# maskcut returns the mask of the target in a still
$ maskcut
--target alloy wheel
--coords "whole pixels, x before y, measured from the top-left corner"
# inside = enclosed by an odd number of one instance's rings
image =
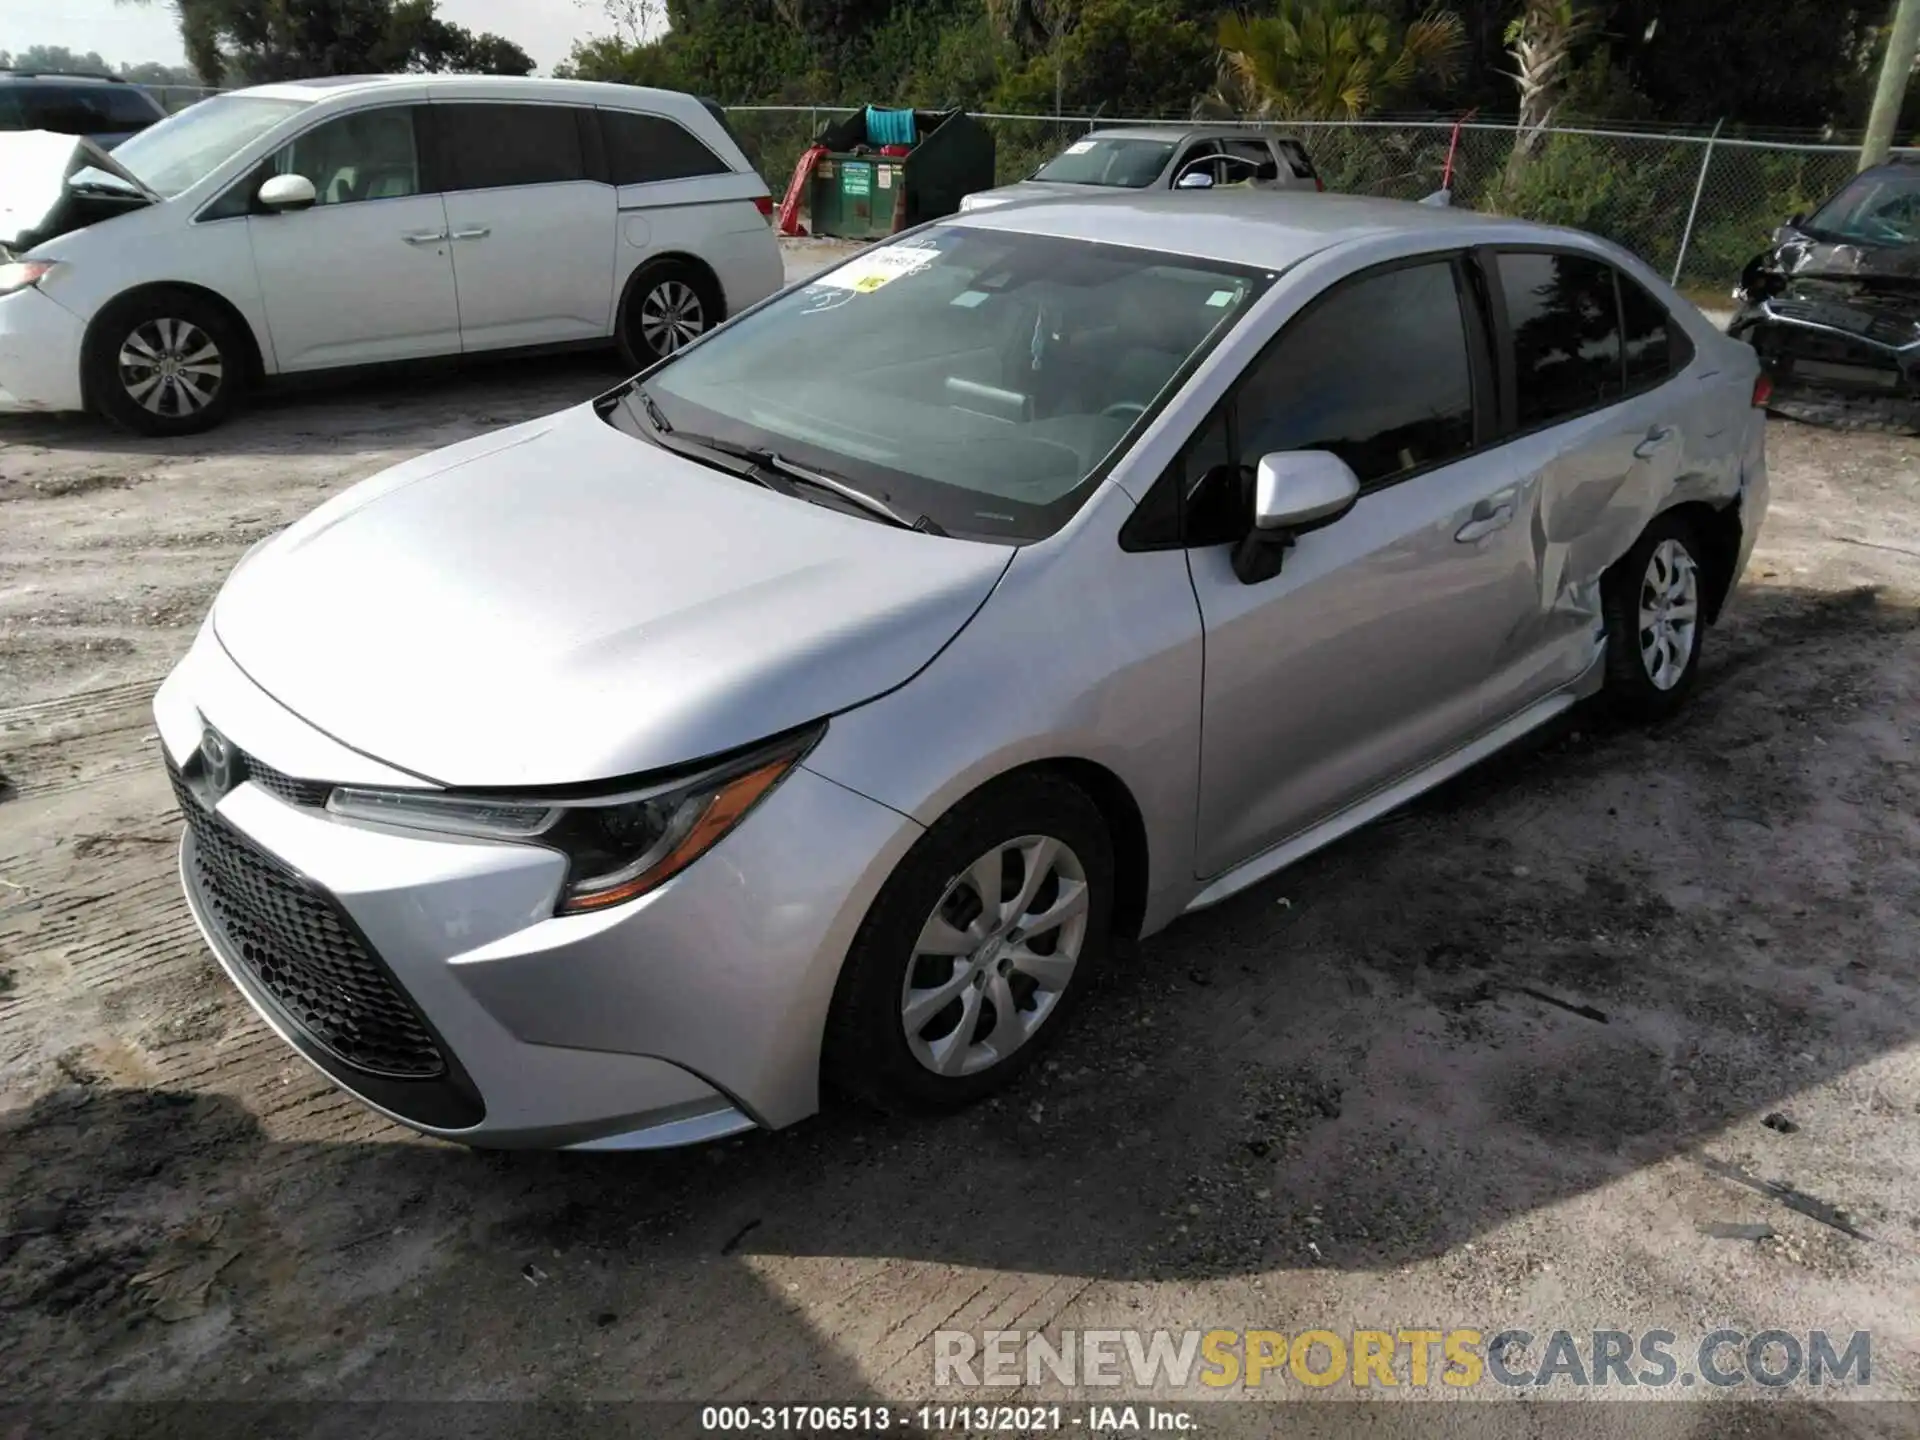
[[[640,308],[640,326],[643,339],[653,353],[663,356],[671,354],[700,336],[706,328],[704,308],[699,296],[692,286],[680,280],[664,280],[645,295]]]
[[[1071,848],[1050,836],[1028,835],[991,849],[953,878],[922,928],[902,986],[901,1019],[911,1054],[925,1069],[947,1077],[972,1075],[999,1063],[1034,1037],[1066,992],[1085,944],[1090,903],[1085,867]]]
[[[1662,540],[1651,553],[1641,586],[1639,612],[1639,641],[1641,658],[1649,681],[1659,691],[1670,691],[1682,681],[1692,660],[1696,632],[1699,621],[1699,584],[1697,564],[1685,546],[1676,539]]]
[[[161,317],[142,322],[127,335],[117,357],[118,377],[128,396],[150,413],[175,419],[200,413],[215,401],[225,380],[224,359],[217,345],[203,329],[184,319]]]

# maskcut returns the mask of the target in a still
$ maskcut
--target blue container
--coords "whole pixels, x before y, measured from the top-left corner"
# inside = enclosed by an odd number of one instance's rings
[[[869,106],[866,112],[867,143],[876,147],[891,145],[911,146],[917,143],[915,112],[910,109],[881,109]]]

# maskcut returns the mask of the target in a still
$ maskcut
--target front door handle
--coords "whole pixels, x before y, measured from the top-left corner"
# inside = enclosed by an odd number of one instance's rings
[[[414,245],[435,244],[446,240],[449,236],[443,231],[423,232],[407,234],[402,237],[407,244]]]
[[[1662,426],[1649,431],[1645,438],[1635,447],[1633,453],[1636,458],[1643,459],[1650,458],[1667,443],[1674,438],[1677,432],[1672,426]]]
[[[1455,540],[1462,543],[1473,543],[1502,529],[1513,521],[1517,506],[1512,498],[1504,497],[1495,502],[1484,502],[1476,506],[1472,517],[1456,531]]]
[[[490,227],[474,227],[451,232],[451,239],[456,240],[462,240],[486,238],[490,233]]]

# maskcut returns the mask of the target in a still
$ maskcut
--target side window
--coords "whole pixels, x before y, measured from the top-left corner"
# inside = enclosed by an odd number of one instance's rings
[[[1182,174],[1195,161],[1203,157],[1216,155],[1220,152],[1218,145],[1210,140],[1202,140],[1188,146],[1182,153],[1170,173],[1171,180],[1176,183]],[[1219,166],[1209,167],[1194,166],[1196,170],[1200,169],[1217,170]]]
[[[109,117],[115,130],[135,130],[144,128],[162,118],[156,103],[146,91],[130,86],[117,86],[108,90],[104,98]]]
[[[1553,253],[1504,252],[1496,260],[1507,311],[1515,367],[1518,427],[1524,431],[1576,414],[1621,396],[1623,369],[1619,311],[1612,267],[1589,257]]]
[[[348,113],[304,133],[274,155],[270,162],[273,174],[300,174],[312,182],[320,206],[411,196],[421,192],[413,107],[396,106]]]
[[[1452,264],[1436,260],[1373,274],[1342,284],[1287,327],[1272,350],[1255,362],[1241,382],[1236,411],[1238,457],[1242,466],[1254,466],[1265,453],[1325,449],[1342,457],[1368,487],[1467,453],[1474,444],[1474,410],[1468,340]]]
[[[27,128],[77,135],[111,132],[118,128],[110,118],[103,99],[89,88],[41,84],[23,87],[22,101]]]
[[[567,107],[517,104],[450,103],[434,105],[434,113],[447,169],[446,190],[469,190],[578,181],[587,177],[576,112]]]
[[[1222,153],[1249,162],[1245,164],[1224,164],[1218,167],[1222,174],[1216,177],[1218,183],[1233,183],[1257,179],[1270,180],[1277,177],[1278,168],[1272,148],[1263,140],[1229,140],[1219,142]]]
[[[729,168],[702,142],[674,121],[662,117],[609,109],[600,112],[611,182],[618,186],[729,173]]]
[[[1621,298],[1627,388],[1633,390],[1652,388],[1685,366],[1693,354],[1683,328],[1655,298],[1625,273],[1616,272]]]

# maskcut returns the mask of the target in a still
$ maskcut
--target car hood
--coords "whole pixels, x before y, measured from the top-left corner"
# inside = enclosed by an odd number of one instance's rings
[[[132,209],[142,209],[159,198],[94,141],[84,137],[41,131],[0,132],[0,248],[19,255],[44,241]],[[116,190],[74,189],[67,181],[86,170],[98,171],[103,182],[109,177],[128,187],[124,194]]]
[[[215,636],[238,666],[285,707],[343,743],[394,766],[448,786],[550,786],[636,775],[735,748],[865,701],[907,681],[969,621],[1002,576],[1014,552],[1006,546],[929,536],[784,496],[671,454],[611,427],[588,404],[411,460],[352,487],[245,557],[215,601]]]
[[[1062,197],[1083,199],[1104,194],[1116,195],[1137,194],[1142,192],[1126,187],[1026,180],[971,195],[969,199],[971,209],[990,208],[1011,202]]]

